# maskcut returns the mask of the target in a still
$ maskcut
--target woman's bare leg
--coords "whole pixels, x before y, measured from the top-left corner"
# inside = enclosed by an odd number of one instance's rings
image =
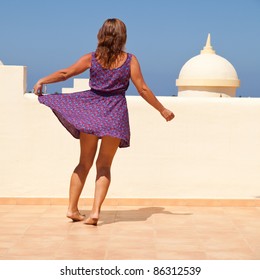
[[[75,169],[71,177],[70,185],[69,198],[69,204],[68,208],[67,217],[72,219],[74,221],[82,221],[84,218],[84,216],[80,214],[78,208],[78,204],[79,198],[81,193],[86,179],[90,169],[93,163],[97,148],[98,138],[97,136],[81,133],[80,136],[80,148],[81,150],[79,163]]]
[[[96,225],[99,218],[100,209],[105,198],[110,184],[111,178],[110,170],[114,156],[120,143],[120,139],[106,136],[102,138],[102,140],[98,157],[96,163],[97,172],[95,188],[95,193],[94,200],[92,208],[90,215],[86,220],[85,224]]]

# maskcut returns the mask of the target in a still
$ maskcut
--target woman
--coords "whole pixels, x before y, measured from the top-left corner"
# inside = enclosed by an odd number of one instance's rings
[[[127,36],[125,24],[118,19],[107,19],[97,34],[98,41],[98,45],[95,52],[87,54],[82,57],[74,64],[66,69],[62,69],[46,77],[40,79],[34,86],[34,93],[39,96],[39,102],[46,105],[51,108],[60,121],[73,136],[80,139],[80,144],[81,150],[79,163],[72,174],[70,183],[69,202],[67,217],[75,221],[82,221],[86,218],[78,211],[78,201],[88,174],[93,163],[97,148],[98,139],[102,139],[96,162],[96,177],[94,201],[89,217],[85,221],[86,224],[97,225],[102,204],[106,196],[110,183],[110,170],[114,156],[118,147],[129,147],[130,133],[127,107],[125,93],[129,85],[129,80],[131,79],[139,93],[148,103],[161,113],[161,114],[168,122],[174,118],[174,114],[163,106],[154,95],[144,81],[138,61],[135,56],[124,51]],[[90,69],[90,84],[91,90],[69,94],[42,95],[42,89],[44,84],[48,84],[66,80],[87,70]]]

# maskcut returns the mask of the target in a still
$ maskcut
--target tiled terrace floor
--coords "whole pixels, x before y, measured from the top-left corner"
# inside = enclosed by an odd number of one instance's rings
[[[204,260],[228,259],[239,260],[260,260],[260,207],[197,207],[167,206],[163,207],[113,206],[104,206],[101,218],[97,227],[84,225],[82,222],[74,223],[65,218],[66,206],[36,205],[0,205],[0,259],[10,260],[17,259],[34,259],[47,260],[54,259],[67,260],[80,259],[114,260],[141,259],[145,260],[170,259],[191,260],[195,259]],[[82,212],[87,215],[88,211],[83,209]]]

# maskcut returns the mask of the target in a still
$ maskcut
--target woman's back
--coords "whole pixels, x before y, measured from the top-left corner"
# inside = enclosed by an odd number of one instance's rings
[[[127,53],[125,61],[118,67],[110,69],[104,68],[98,61],[93,51],[92,56],[90,71],[90,86],[92,90],[101,92],[110,93],[108,92],[115,93],[124,93],[128,89],[130,76],[130,66],[132,54]]]

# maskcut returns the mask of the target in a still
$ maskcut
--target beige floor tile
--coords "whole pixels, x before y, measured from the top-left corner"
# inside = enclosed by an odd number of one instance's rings
[[[72,223],[70,228],[69,229],[68,234],[72,236],[76,235],[93,236],[104,236],[102,235],[108,236],[110,235],[113,229],[114,224],[109,224],[98,226],[87,225],[83,222],[80,222],[76,223]]]
[[[44,254],[45,253],[36,254],[30,253],[32,254],[24,255],[13,255],[7,254],[2,257],[2,259],[0,256],[0,259],[9,260],[54,260],[54,257],[48,253]]]
[[[154,229],[153,223],[151,222],[139,222],[141,221],[135,222],[131,222],[127,221],[129,222],[115,222],[114,225],[113,229],[114,233],[119,233],[119,231],[126,232],[126,234],[129,230],[129,232],[134,231],[153,231]]]
[[[13,247],[23,236],[24,235],[16,234],[18,235],[11,234],[7,234],[5,235],[1,234],[0,237],[0,248],[2,249],[6,249],[6,248],[8,249]]]
[[[76,259],[189,259],[260,259],[260,230],[259,223],[260,207],[215,207],[175,206],[155,207],[145,206],[141,207],[133,206],[104,206],[98,226],[87,226],[83,222],[75,223],[65,217],[67,209],[67,205],[0,205],[0,216],[2,222],[0,228],[0,259]],[[81,207],[82,213],[89,215],[89,207]]]
[[[177,225],[181,224],[185,224],[185,223],[189,224],[193,223],[194,218],[192,213],[186,212],[176,214],[178,213],[175,213],[169,212],[169,214],[155,214],[153,217],[153,219],[154,223],[159,225],[163,223],[166,225],[169,224],[177,226]]]
[[[200,227],[198,230],[198,236],[200,240],[209,240],[213,238],[217,240],[220,240],[228,238],[243,238],[241,239],[245,240],[244,236],[234,229],[235,230],[229,230],[218,228],[212,228],[206,229],[208,228],[203,227],[203,231]]]
[[[154,240],[155,239],[144,236],[128,235],[113,235],[115,236],[111,236],[111,237],[108,244],[108,249],[111,248],[115,249],[116,247],[118,250],[127,249],[134,249],[138,250],[139,249],[150,249],[154,248]]]
[[[26,257],[26,259],[30,258],[35,259],[33,258],[42,259],[53,259],[53,254],[61,244],[62,240],[41,240],[40,238],[37,240],[33,240],[29,238],[25,238],[17,242],[13,247],[9,249],[6,255],[5,255],[8,260],[9,258],[10,257],[15,256],[20,258]]]
[[[177,239],[170,239],[162,240],[162,239],[155,242],[155,246],[156,250],[161,252],[174,251],[190,252],[191,251],[202,251],[203,249],[200,240],[192,238],[179,238]]]
[[[42,213],[41,217],[52,217],[56,218],[65,217],[67,212],[67,207],[61,206],[51,206]]]
[[[14,219],[21,218],[28,219],[30,222],[30,219],[36,219],[42,216],[41,215],[40,213],[35,213],[19,212],[9,212],[2,215],[2,217],[10,219],[11,222]]]
[[[53,234],[57,235],[57,234],[62,236],[67,235],[72,225],[67,223],[68,224],[64,223],[63,225],[59,224],[42,224],[36,223],[38,224],[33,224],[30,226],[28,228],[25,233],[25,234],[34,235],[44,234],[47,235],[53,235]]]
[[[256,221],[254,223],[250,223],[250,222],[247,224],[243,223],[245,224],[236,224],[236,226],[237,230],[241,232],[244,236],[245,235],[252,233],[256,233],[260,234],[260,227],[257,222],[257,218]]]
[[[24,213],[43,213],[51,206],[47,205],[15,205],[15,207],[9,212]]]
[[[232,218],[224,214],[224,212],[215,213],[211,213],[210,211],[207,213],[194,213],[193,218],[195,222],[202,222],[206,221],[210,223],[230,223],[232,220]]]
[[[96,252],[90,251],[88,252],[83,253],[65,252],[58,252],[55,256],[55,260],[104,260],[105,258],[105,252],[100,252],[94,251]]]
[[[56,226],[60,226],[58,225],[65,226],[71,226],[73,221],[63,216],[59,217],[44,217],[42,216],[38,218],[33,222],[30,224],[37,226],[51,226],[49,227]]]
[[[119,248],[113,249],[114,248],[109,248],[107,251],[105,258],[107,260],[151,260],[156,259],[156,251],[151,249],[147,249],[145,250],[141,248],[140,249],[124,248],[120,250],[117,249]]]
[[[165,240],[168,239],[172,240],[173,239],[187,239],[192,238],[190,239],[198,238],[198,236],[197,232],[192,229],[185,227],[181,227],[177,228],[170,228],[156,229],[155,234],[156,238],[159,239]]]
[[[16,205],[0,205],[0,213],[4,212],[8,212],[12,210],[15,206]]]
[[[12,223],[16,224],[15,223],[19,224],[30,225],[33,223],[38,222],[36,221],[40,218],[38,217],[33,217],[26,215],[28,216],[19,216],[21,217],[16,216],[12,217],[8,217],[5,215],[4,214],[1,218],[1,223],[4,224]]]
[[[214,215],[220,215],[224,214],[224,208],[222,207],[209,207],[189,206],[191,207],[187,207],[188,211],[194,214],[207,215],[209,214]]]
[[[26,223],[27,224],[22,223],[10,222],[6,222],[2,224],[1,223],[0,230],[0,235],[9,235],[7,234],[13,235],[20,234],[20,235],[25,233],[26,231],[30,226],[30,224]]]
[[[89,239],[87,236],[85,241],[77,239],[73,239],[75,240],[69,238],[64,240],[61,247],[55,251],[55,258],[58,259],[80,259],[81,256],[84,259],[104,259],[106,250],[107,242],[105,239],[99,239],[98,241],[93,239]]]
[[[104,245],[108,244],[111,237],[109,236],[111,235],[101,235],[97,237],[98,236],[92,235],[85,235],[81,234],[83,235],[67,235],[64,239],[64,243],[67,243],[72,244],[73,242],[80,243],[80,242],[83,243],[100,244]],[[95,245],[92,246],[95,247]],[[107,244],[104,244],[105,243]]]
[[[157,251],[157,259],[164,260],[206,260],[207,258],[206,253],[203,251],[194,251],[190,250],[192,251],[185,251],[187,252],[179,251]]]
[[[4,256],[6,256],[7,251],[8,253],[8,248],[1,248],[0,246],[0,257],[4,258]]]
[[[225,250],[227,249],[219,251],[207,251],[206,254],[208,259],[215,260],[253,260],[257,259],[257,257],[255,253],[250,250],[246,249],[242,250]]]
[[[238,217],[232,220],[235,226],[244,227],[252,227],[259,231],[260,231],[260,216],[258,217],[254,217],[250,216],[252,217]],[[258,219],[259,221],[259,222],[257,221]]]
[[[260,260],[260,245],[253,245],[255,246],[251,247],[251,251],[252,250],[254,254],[256,259],[259,260]]]
[[[224,207],[223,210],[225,211],[226,215],[235,216],[233,217],[242,216],[250,216],[255,215],[259,216],[260,214],[259,207]]]
[[[260,233],[258,232],[251,232],[253,233],[244,234],[243,232],[243,236],[245,240],[248,244],[250,248],[260,247]]]
[[[236,235],[230,236],[226,236],[225,238],[213,235],[210,237],[201,239],[202,244],[205,251],[217,250],[221,251],[230,250],[245,250],[249,249],[248,243],[242,238],[235,236]]]

